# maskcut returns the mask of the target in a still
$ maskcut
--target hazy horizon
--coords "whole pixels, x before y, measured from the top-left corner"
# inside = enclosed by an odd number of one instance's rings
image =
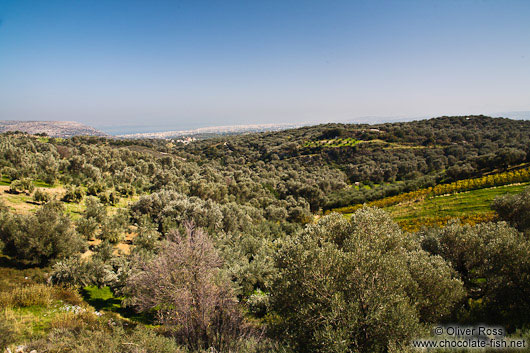
[[[413,119],[446,115],[488,114],[530,111],[529,89],[530,83],[530,1],[473,1],[451,2],[425,1],[282,1],[260,2],[232,1],[152,1],[75,2],[63,1],[38,2],[7,0],[0,4],[0,120],[74,120],[105,131],[138,132],[193,129],[199,127],[244,124],[346,122],[371,116],[376,123],[382,117]]]
[[[259,121],[247,124],[243,123],[229,124],[223,124],[221,121],[213,124],[203,123],[195,123],[155,124],[121,125],[90,125],[93,127],[111,135],[119,135],[141,133],[153,133],[169,131],[175,131],[192,130],[209,127],[217,127],[231,125],[239,125],[274,124],[274,123],[263,122]],[[364,116],[340,120],[326,120],[304,121],[291,123],[287,122],[283,123],[280,122],[275,124],[280,124],[290,125],[294,124],[313,125],[328,123],[365,123],[374,124],[392,122],[404,122],[416,120],[420,120],[434,118],[442,116],[447,116],[447,114],[441,114],[437,116]],[[513,112],[487,112],[464,114],[465,115],[484,115],[494,117],[501,117],[513,119],[519,119],[530,120],[530,111],[515,111]]]
[[[160,124],[155,124],[149,123],[133,125],[119,124],[104,124],[100,125],[96,124],[84,123],[84,124],[101,131],[110,135],[122,135],[165,132],[172,131],[185,131],[203,128],[222,127],[240,125],[265,125],[269,124],[286,125],[306,126],[330,123],[375,124],[383,123],[404,122],[434,118],[443,116],[448,114],[443,114],[438,116],[366,116],[343,120],[331,120],[309,121],[293,123],[277,123],[257,122],[246,124],[242,123],[234,124],[223,124],[220,122],[212,124],[204,123],[194,123],[190,122],[186,123],[181,122]],[[483,115],[493,117],[499,117],[523,120],[530,120],[530,111],[514,111],[512,112],[478,113],[465,115]],[[42,119],[10,119],[16,121],[49,121]],[[77,121],[71,119],[55,120],[56,121]]]

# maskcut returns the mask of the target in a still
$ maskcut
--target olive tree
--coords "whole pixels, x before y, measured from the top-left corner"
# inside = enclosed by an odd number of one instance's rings
[[[519,230],[525,232],[530,232],[530,188],[527,188],[521,193],[514,195],[507,195],[496,198],[491,207],[498,213],[501,218]]]
[[[0,239],[6,244],[3,252],[20,260],[25,260],[38,265],[45,265],[54,260],[68,257],[82,251],[86,248],[86,244],[75,230],[70,219],[64,212],[64,207],[59,201],[50,201],[37,210],[35,214],[25,215],[16,215],[3,211],[1,216],[0,229]]]
[[[485,223],[474,226],[453,223],[441,229],[436,228],[427,230],[420,233],[423,248],[434,254],[440,254],[460,275],[467,291],[467,315],[463,319],[486,322],[493,324],[501,324],[512,327],[520,327],[529,323],[530,299],[530,242],[526,236],[509,226],[504,222]]]
[[[349,221],[336,214],[324,217],[317,224],[309,226],[303,231],[283,243],[275,259],[279,273],[272,287],[271,296],[272,307],[278,315],[277,328],[283,338],[298,351],[333,352],[384,352],[404,345],[420,331],[421,324],[440,320],[463,295],[462,284],[455,276],[454,272],[442,258],[430,255],[421,249],[418,241],[403,233],[384,211],[376,209],[365,208],[357,211]]]
[[[37,203],[45,203],[49,201],[50,199],[50,194],[46,192],[41,189],[37,189],[34,194],[33,196],[33,200]]]
[[[35,187],[30,178],[24,178],[22,179],[18,179],[11,182],[9,191],[12,193],[16,194],[24,192],[28,195],[30,195],[35,189]]]

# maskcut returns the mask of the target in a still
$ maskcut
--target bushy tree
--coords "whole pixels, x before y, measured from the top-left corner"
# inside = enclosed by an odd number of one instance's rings
[[[80,187],[79,187],[72,186],[68,187],[65,194],[62,199],[64,202],[78,203],[82,200],[85,195],[85,191]]]
[[[521,193],[514,195],[508,195],[497,197],[492,204],[492,208],[498,213],[501,218],[522,232],[530,232],[530,187],[527,188]]]
[[[454,271],[439,257],[430,255],[419,248],[419,243],[403,233],[387,214],[380,210],[367,208],[356,211],[349,222],[336,214],[322,218],[318,224],[309,226],[302,232],[285,242],[276,256],[276,262],[279,272],[271,291],[272,306],[279,316],[277,328],[283,337],[298,351],[309,352],[386,352],[393,347],[407,344],[409,339],[418,334],[421,323],[440,320],[463,295],[462,283],[454,278]]]
[[[106,221],[107,215],[106,207],[95,197],[91,196],[86,198],[85,203],[85,209],[83,213],[83,217],[87,219],[93,218],[96,222],[100,224]]]
[[[85,258],[83,259],[78,256],[71,257],[58,262],[53,266],[50,277],[50,281],[55,284],[60,284],[81,287],[91,285],[95,285],[99,287],[108,286],[116,293],[120,293],[129,275],[130,268],[130,264],[127,258],[116,253],[114,246],[108,242],[103,242],[94,248],[94,253],[90,259]]]
[[[84,241],[75,230],[69,217],[64,214],[64,207],[59,201],[52,201],[47,203],[37,210],[35,214],[25,215],[15,215],[3,212],[2,219],[0,226],[0,238],[5,244],[5,253],[20,260],[25,260],[40,265],[45,265],[54,260],[65,258],[82,251],[87,247]]]
[[[474,226],[453,223],[443,228],[433,228],[420,233],[423,248],[434,254],[442,256],[460,275],[465,285],[469,301],[462,319],[474,322],[479,321],[485,321],[492,324],[503,324],[513,329],[529,323],[530,300],[530,241],[525,236],[503,222],[497,223],[485,223]]]
[[[159,244],[159,239],[161,238],[161,234],[157,231],[155,226],[148,220],[140,223],[137,232],[137,236],[133,240],[133,244],[134,246],[132,250],[135,253],[145,253],[149,254],[154,253],[157,248]]]
[[[34,194],[33,196],[33,200],[37,203],[45,203],[49,201],[50,199],[50,194],[40,189],[37,189]]]
[[[107,217],[102,225],[100,234],[98,236],[101,240],[106,240],[112,243],[117,243],[123,239],[128,228],[128,214],[126,210],[120,209],[113,216]]]
[[[103,192],[97,195],[102,203],[108,205],[114,206],[119,202],[119,198],[118,194],[114,191],[109,191],[111,192]]]
[[[81,287],[91,285],[94,283],[91,267],[89,262],[77,256],[73,256],[57,262],[53,265],[49,279],[50,282],[54,284],[59,284],[77,287]]]
[[[11,182],[9,191],[16,194],[24,192],[28,195],[30,195],[35,189],[35,187],[30,178],[24,178],[22,179],[18,179]]]
[[[76,229],[78,233],[82,235],[88,240],[92,239],[100,235],[99,231],[102,225],[108,220],[106,207],[100,203],[96,197],[90,196],[85,199],[85,209],[83,212],[82,217],[76,220]]]
[[[75,223],[76,227],[76,231],[81,235],[87,240],[91,240],[95,238],[96,235],[99,228],[99,224],[97,222],[94,218],[87,218],[83,217],[78,219]]]

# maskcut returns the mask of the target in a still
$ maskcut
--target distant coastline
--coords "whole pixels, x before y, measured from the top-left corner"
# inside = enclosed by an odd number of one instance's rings
[[[205,134],[226,134],[249,133],[253,132],[276,131],[310,125],[306,123],[302,123],[298,124],[260,124],[238,125],[215,126],[184,130],[178,130],[157,132],[139,133],[126,134],[116,135],[116,137],[121,138],[139,139],[142,138],[167,139]]]

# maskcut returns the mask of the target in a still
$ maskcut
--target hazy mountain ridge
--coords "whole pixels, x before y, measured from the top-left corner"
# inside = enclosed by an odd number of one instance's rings
[[[17,131],[25,132],[31,134],[44,133],[52,137],[60,137],[64,138],[76,136],[108,136],[107,134],[92,127],[73,121],[25,121],[5,120],[0,122],[0,132]]]

